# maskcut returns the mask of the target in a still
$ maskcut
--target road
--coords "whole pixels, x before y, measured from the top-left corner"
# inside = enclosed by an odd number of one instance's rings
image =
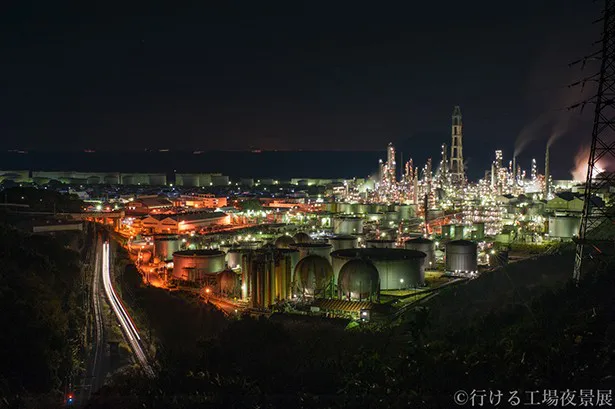
[[[155,374],[142,345],[142,340],[130,316],[122,304],[113,287],[111,276],[110,261],[110,245],[108,241],[104,241],[102,248],[102,281],[104,289],[108,302],[117,318],[123,333],[133,352],[138,362],[148,376],[153,377]]]

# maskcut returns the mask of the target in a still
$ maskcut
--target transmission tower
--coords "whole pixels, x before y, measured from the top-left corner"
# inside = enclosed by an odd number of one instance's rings
[[[615,173],[613,169],[615,165],[615,0],[606,0],[602,17],[599,21],[603,23],[603,33],[600,41],[601,49],[583,60],[584,64],[589,59],[597,59],[600,63],[600,71],[582,81],[598,81],[597,94],[589,100],[576,105],[595,104],[594,120],[584,196],[584,206],[577,244],[573,279],[578,281],[585,272],[588,262],[593,261],[599,266],[615,253],[615,208],[610,194],[615,186]]]

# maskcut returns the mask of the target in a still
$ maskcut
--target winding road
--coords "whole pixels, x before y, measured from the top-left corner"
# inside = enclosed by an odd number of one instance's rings
[[[154,377],[155,373],[144,351],[141,338],[130,316],[122,304],[113,287],[111,276],[110,261],[110,246],[109,241],[104,241],[102,248],[102,279],[103,285],[109,304],[117,318],[124,334],[138,362],[149,377]]]

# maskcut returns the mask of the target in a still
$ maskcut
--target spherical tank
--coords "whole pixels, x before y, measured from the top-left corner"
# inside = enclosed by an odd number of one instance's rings
[[[162,261],[167,261],[171,260],[174,252],[180,251],[181,241],[178,236],[174,235],[155,235],[154,238],[154,255]]]
[[[356,236],[348,235],[341,235],[328,238],[328,242],[332,245],[332,251],[340,250],[345,249],[352,248],[356,248],[358,245],[358,239]]]
[[[446,266],[446,271],[451,272],[470,272],[477,271],[477,244],[473,242],[465,240],[455,240],[446,244],[445,262]]]
[[[338,292],[341,299],[354,300],[377,300],[380,288],[379,273],[375,266],[369,260],[353,259],[344,264],[340,271],[338,281]]]
[[[435,246],[433,241],[422,237],[407,240],[404,245],[405,249],[411,250],[420,251],[426,254],[426,258],[424,260],[424,268],[428,269],[435,264]]]
[[[300,260],[295,268],[294,277],[294,285],[300,296],[315,297],[323,297],[333,278],[333,272],[330,264],[325,258],[315,255],[311,255]]]
[[[317,255],[322,257],[330,261],[330,254],[332,249],[332,245],[328,243],[298,243],[291,246],[291,248],[299,251],[299,258],[302,259],[310,255]]]
[[[378,248],[364,248],[360,249],[351,249],[335,251],[331,254],[333,262],[334,276],[339,278],[339,273],[345,264],[350,260],[356,258],[360,258],[364,260],[368,260],[375,266],[379,273],[381,290],[394,290],[405,289],[423,285],[424,279],[423,259],[426,257],[425,253],[413,250]]]
[[[575,236],[578,236],[579,232],[580,223],[581,221],[579,217],[567,216],[558,216],[554,217],[549,217],[548,221],[549,223],[549,236],[555,238],[571,238]]]
[[[290,245],[295,244],[295,241],[292,236],[284,235],[279,237],[275,240],[275,247],[281,249],[286,249],[290,248]]]
[[[173,253],[173,276],[179,279],[193,281],[198,281],[202,280],[205,274],[217,273],[225,270],[225,254],[217,250],[185,250]]]
[[[333,219],[333,233],[342,235],[363,234],[363,219],[356,217],[340,217]]]
[[[224,270],[217,275],[217,279],[219,288],[221,293],[225,295],[232,296],[236,296],[239,291],[239,275],[231,270]]]
[[[366,247],[369,248],[394,248],[395,244],[395,240],[393,240],[372,239],[374,240],[367,240],[366,243]]]

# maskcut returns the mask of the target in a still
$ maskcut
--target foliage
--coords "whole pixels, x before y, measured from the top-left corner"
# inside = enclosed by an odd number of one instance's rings
[[[84,321],[79,254],[66,248],[58,241],[49,237],[25,234],[7,226],[0,226],[0,339],[0,395],[19,400],[35,395],[42,399],[42,395],[58,389],[75,368],[74,355],[80,346]]]
[[[250,199],[240,202],[238,205],[239,209],[244,212],[249,211],[259,211],[263,209],[262,203],[257,199]]]
[[[54,212],[79,212],[83,211],[83,202],[75,195],[63,194],[50,189],[39,189],[31,187],[15,187],[6,189],[2,193],[5,199],[8,203],[23,204],[29,205],[30,209],[34,211]]]
[[[120,378],[92,404],[93,409],[114,403],[119,396],[133,397],[135,403],[124,407],[251,407],[343,408],[360,407],[453,407],[453,393],[460,389],[525,390],[599,388],[610,389],[615,365],[613,359],[615,347],[615,312],[612,290],[615,286],[615,276],[609,273],[591,274],[577,287],[563,282],[569,271],[562,272],[560,264],[571,266],[569,255],[547,257],[510,266],[503,272],[472,281],[458,288],[453,288],[409,313],[394,326],[375,323],[344,331],[324,322],[307,324],[291,323],[282,325],[265,319],[246,318],[232,322],[210,337],[201,337],[198,346],[181,360],[165,359],[159,378],[153,383],[134,376]],[[522,291],[529,285],[535,286],[532,290]],[[462,310],[463,316],[452,312]]]

